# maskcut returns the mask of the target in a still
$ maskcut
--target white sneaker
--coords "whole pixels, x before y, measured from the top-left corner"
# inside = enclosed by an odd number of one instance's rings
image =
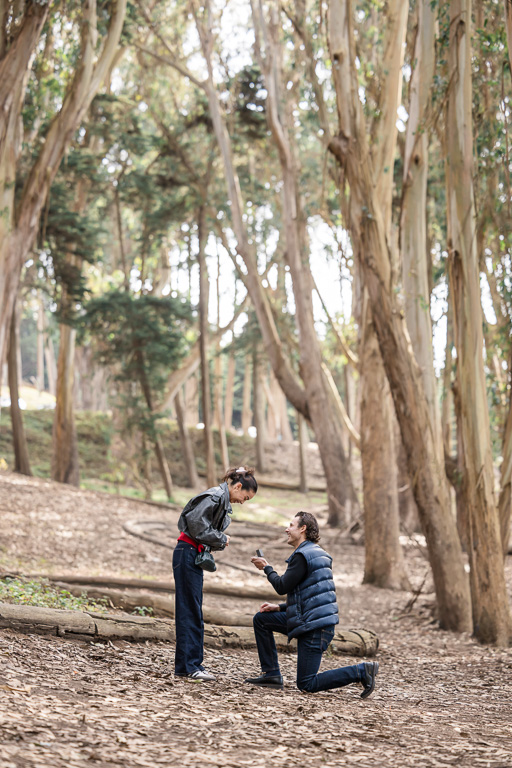
[[[215,676],[205,670],[198,670],[186,676],[188,679],[199,682],[214,681],[216,680]]]

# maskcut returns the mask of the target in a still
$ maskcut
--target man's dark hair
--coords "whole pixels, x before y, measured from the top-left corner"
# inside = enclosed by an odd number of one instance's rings
[[[299,523],[300,527],[306,525],[306,539],[314,543],[318,542],[320,538],[319,527],[316,519],[313,514],[301,511],[294,516],[299,518]]]

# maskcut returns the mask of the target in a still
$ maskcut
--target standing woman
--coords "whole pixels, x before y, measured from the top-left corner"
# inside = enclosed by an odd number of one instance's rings
[[[175,675],[198,681],[212,681],[216,678],[202,667],[203,657],[204,626],[202,608],[203,570],[195,562],[197,555],[207,546],[213,551],[223,550],[229,543],[230,537],[224,532],[231,522],[232,503],[242,504],[254,497],[258,488],[253,469],[240,468],[228,469],[221,485],[210,488],[191,499],[184,508],[178,522],[178,528],[181,532],[173,556],[173,571],[175,583],[175,614],[176,636]]]

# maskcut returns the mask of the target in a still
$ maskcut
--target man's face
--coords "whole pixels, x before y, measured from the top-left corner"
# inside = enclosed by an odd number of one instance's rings
[[[299,517],[293,517],[288,526],[285,530],[287,537],[287,543],[295,548],[301,543],[305,540],[306,525],[300,525]]]
[[[230,501],[232,503],[242,504],[254,497],[255,493],[252,489],[243,489],[240,482],[234,485],[229,487]]]

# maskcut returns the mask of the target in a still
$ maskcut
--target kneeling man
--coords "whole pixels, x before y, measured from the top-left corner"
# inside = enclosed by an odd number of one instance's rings
[[[379,666],[378,662],[367,662],[318,673],[322,657],[334,635],[334,627],[339,622],[332,568],[332,559],[318,544],[320,536],[317,520],[311,513],[299,512],[292,520],[286,530],[288,544],[295,549],[287,561],[288,567],[283,576],[279,576],[263,557],[253,557],[252,561],[258,570],[264,570],[268,580],[279,595],[288,595],[286,604],[263,603],[253,622],[262,675],[254,678],[247,678],[245,682],[269,688],[282,688],[283,684],[273,632],[287,634],[289,639],[297,638],[298,647],[297,666],[297,686],[300,690],[312,692],[334,689],[353,683],[363,684],[361,697],[366,699],[373,691]]]

